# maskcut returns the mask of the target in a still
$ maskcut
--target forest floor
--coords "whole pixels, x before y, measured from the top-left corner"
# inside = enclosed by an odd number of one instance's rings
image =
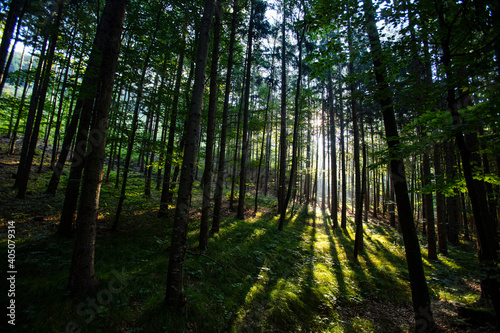
[[[7,156],[5,145],[0,145],[0,250],[7,266],[7,226],[9,221],[15,222],[16,238],[16,330],[2,319],[0,332],[31,332],[409,332],[414,322],[402,237],[383,220],[370,219],[364,227],[364,249],[358,259],[353,258],[353,223],[350,215],[347,229],[333,228],[330,216],[315,206],[295,206],[282,233],[277,231],[278,218],[274,213],[275,197],[259,198],[260,209],[254,217],[249,208],[246,221],[236,219],[225,201],[225,215],[220,232],[210,238],[209,250],[202,253],[197,250],[201,193],[198,184],[194,185],[192,219],[189,228],[187,258],[185,264],[185,289],[187,297],[187,311],[182,315],[171,313],[164,307],[164,299],[172,218],[158,218],[159,191],[154,190],[151,197],[143,196],[144,182],[139,173],[132,173],[125,205],[118,232],[110,232],[119,193],[112,182],[105,182],[102,186],[95,259],[96,276],[101,283],[95,292],[75,300],[70,298],[65,290],[72,253],[72,239],[59,237],[56,233],[64,196],[64,179],[56,196],[42,194],[51,174],[47,166],[40,174],[33,168],[26,200],[15,199],[12,175],[16,172],[18,155]],[[481,310],[482,318],[468,319],[457,315],[457,306],[484,307],[480,299],[478,264],[474,242],[464,242],[459,246],[449,246],[449,256],[439,255],[438,261],[423,260],[432,299],[433,312],[440,329],[447,332],[494,332],[493,326],[488,322],[489,312]],[[7,280],[2,279],[2,305],[7,294]],[[253,198],[248,196],[248,208],[253,206]],[[426,257],[425,242],[421,251]]]

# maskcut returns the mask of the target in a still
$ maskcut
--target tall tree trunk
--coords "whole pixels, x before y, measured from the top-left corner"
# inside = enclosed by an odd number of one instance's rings
[[[283,0],[283,13],[282,32],[281,77],[281,104],[280,113],[281,117],[280,122],[280,140],[279,147],[280,151],[279,168],[278,193],[277,192],[278,202],[278,212],[282,213],[285,200],[286,174],[287,141],[286,140],[287,135],[286,126],[286,110],[287,106],[286,99],[286,92],[287,88],[286,77],[286,21],[287,17],[286,0]],[[278,229],[281,231],[283,227],[280,223]]]
[[[297,155],[298,145],[299,120],[300,110],[300,100],[302,73],[302,45],[304,38],[305,29],[302,29],[301,33],[297,32],[298,47],[299,51],[298,58],[298,74],[296,86],[295,102],[294,119],[293,138],[292,149],[292,164],[291,168],[289,181],[289,185],[286,196],[280,215],[278,230],[283,230],[288,204],[292,193],[292,189],[295,189],[295,182],[298,159]]]
[[[332,182],[331,180],[332,188],[332,200],[331,209],[332,225],[334,228],[338,226],[338,205],[337,172],[337,159],[336,136],[336,115],[333,96],[334,93],[333,88],[333,80],[331,70],[328,70],[328,105],[330,114],[331,150],[331,168]]]
[[[435,226],[434,213],[433,193],[427,188],[425,193],[423,193],[423,206],[425,210],[427,233],[427,239],[428,259],[433,260],[437,259]],[[429,153],[425,151],[423,155],[422,166],[422,174],[423,178],[422,183],[422,187],[429,187],[431,183],[431,170]],[[436,163],[435,162],[436,176],[438,176],[438,172]]]
[[[270,146],[263,147],[267,141],[268,143],[271,137],[267,133],[271,132],[271,127],[269,123],[269,114],[270,102],[274,87],[274,57],[276,48],[275,45],[276,39],[274,41],[272,56],[271,70],[269,78],[270,80],[269,89],[267,95],[265,110],[264,122],[261,145],[260,150],[260,154],[256,184],[256,189],[254,205],[254,216],[257,212],[258,208],[258,201],[259,189],[261,174],[261,170],[264,153],[266,156],[265,174],[264,185],[264,195],[267,195],[267,188],[269,163],[268,152],[270,153]]]
[[[243,107],[243,97],[240,100],[240,105],[237,118],[237,125],[236,136],[233,155],[233,163],[231,185],[231,189],[229,201],[229,208],[233,211],[234,197],[236,179],[236,175],[238,155],[239,150],[238,149],[238,145],[240,134],[240,130],[241,118]],[[243,78],[242,83],[242,95],[245,87],[245,81]]]
[[[246,79],[244,97],[243,124],[242,147],[240,173],[239,196],[237,214],[237,219],[244,219],[245,196],[246,196],[247,167],[248,143],[249,140],[248,135],[249,103],[251,77],[252,55],[253,34],[254,26],[254,20],[255,10],[253,1],[251,1],[249,29],[248,32],[247,51],[246,72]]]
[[[26,9],[27,3],[25,3],[25,5],[19,16],[17,20],[17,26],[16,33],[13,44],[11,48],[11,51],[8,58],[4,68],[4,69],[3,73],[0,68],[0,95],[1,95],[7,79],[8,77],[8,72],[13,60],[15,53],[16,46],[20,39],[19,37],[22,26],[21,22],[24,15]],[[23,48],[24,49],[25,45]]]
[[[436,202],[438,242],[438,252],[445,255],[448,253],[447,246],[446,223],[447,225],[446,203],[444,194],[439,191],[436,191]],[[436,185],[439,187],[444,186],[444,173],[442,169],[441,156],[443,152],[440,144],[436,144],[434,151],[434,162],[436,178]],[[428,222],[428,228],[433,227]],[[437,259],[437,254],[436,256],[431,259]],[[428,213],[434,213],[432,210],[432,212],[428,211]],[[434,247],[434,253],[436,250]]]
[[[40,65],[43,65],[41,86],[37,89],[33,88],[32,100],[30,107],[30,114],[33,107],[33,113],[37,108],[36,117],[34,120],[33,126],[29,140],[23,140],[23,150],[25,151],[25,155],[20,157],[25,161],[21,160],[19,166],[19,171],[16,178],[16,182],[18,189],[17,198],[23,199],[26,192],[29,176],[36,147],[38,140],[38,136],[46,99],[47,92],[51,75],[51,70],[55,52],[59,28],[62,20],[62,14],[64,6],[64,1],[59,0],[57,4],[57,8],[53,13],[51,20],[55,20],[51,30],[49,46],[47,57],[44,61],[40,61]],[[24,143],[29,143],[25,150]]]
[[[124,201],[126,197],[126,188],[129,170],[136,132],[137,132],[138,124],[139,111],[142,100],[145,78],[153,47],[156,39],[156,35],[159,29],[160,21],[162,11],[160,7],[157,14],[155,29],[151,38],[147,53],[143,65],[140,79],[139,80],[137,88],[136,100],[130,133],[128,137],[128,145],[123,170],[121,191],[112,228],[113,232],[117,230]]]
[[[455,190],[455,194],[446,198],[447,227],[447,237],[450,243],[454,245],[460,245],[459,238],[458,213],[459,201],[459,197]],[[446,182],[452,182],[456,174],[455,165],[456,167],[455,145],[448,141],[449,142],[445,142],[446,160]]]
[[[100,188],[102,180],[109,112],[112,96],[115,73],[119,54],[126,4],[127,0],[107,0],[103,12],[96,36],[95,43],[99,51],[102,60],[99,73],[98,92],[94,109],[95,118],[93,124],[92,133],[89,139],[89,154],[86,156],[78,218],[77,223],[78,227],[75,234],[75,241],[68,282],[68,288],[73,295],[80,295],[93,289],[96,285],[94,266],[95,243],[99,201]]]
[[[174,89],[174,95],[172,105],[172,109],[170,117],[170,122],[167,146],[167,150],[165,156],[165,161],[162,190],[160,200],[159,217],[163,217],[166,216],[168,209],[168,204],[171,176],[171,171],[174,148],[175,135],[177,124],[178,107],[179,103],[180,89],[182,81],[182,74],[183,72],[186,43],[186,31],[187,27],[185,24],[183,31],[183,37],[181,43],[181,50],[178,57],[177,71]]]
[[[21,120],[25,102],[29,84],[29,78],[32,67],[33,61],[33,53],[30,58],[30,62],[27,70],[22,94],[17,115],[17,117],[12,133],[10,144],[9,154],[13,156],[15,149],[15,144],[17,137],[17,132],[19,128],[20,120]]]
[[[151,197],[151,185],[153,169],[153,164],[155,159],[156,143],[159,125],[159,121],[160,117],[159,111],[156,112],[159,113],[155,115],[153,111],[153,116],[155,119],[154,124],[155,122],[152,138],[152,142],[150,156],[150,160],[148,164],[145,185],[145,196],[150,197]],[[156,87],[158,83],[157,80],[154,85]]]
[[[217,89],[219,50],[219,40],[220,40],[222,1],[216,0],[213,39],[213,43],[211,67],[210,80],[210,90],[207,123],[206,149],[205,158],[205,166],[202,180],[203,188],[202,214],[200,224],[199,249],[204,250],[208,249],[209,227],[209,218],[211,189],[212,177],[215,130],[215,118],[217,106]]]
[[[214,208],[211,232],[219,232],[220,226],[222,202],[222,199],[226,161],[225,162],[228,119],[229,104],[229,100],[231,88],[231,78],[233,63],[234,46],[235,40],[237,15],[239,11],[238,4],[238,0],[234,0],[233,7],[233,15],[231,21],[231,27],[228,56],[228,60],[225,84],[225,88],[223,109],[219,149],[220,149],[219,154],[217,177],[214,196]]]
[[[189,219],[189,203],[191,195],[195,162],[198,148],[198,140],[204,85],[204,80],[207,61],[212,16],[214,9],[214,0],[206,0],[204,7],[197,53],[195,79],[192,94],[190,110],[185,135],[185,144],[177,202],[174,219],[168,269],[166,292],[166,303],[168,307],[181,312],[184,310],[186,303],[183,285],[183,275],[187,230]]]
[[[357,258],[357,251],[359,246],[362,241],[362,222],[363,204],[361,180],[360,156],[360,145],[358,121],[359,121],[357,108],[356,95],[356,84],[353,80],[350,84],[351,98],[351,108],[353,132],[353,155],[354,167],[355,187],[354,191],[355,207],[355,224],[356,228],[355,255]],[[349,74],[354,75],[354,51],[352,39],[352,32],[351,23],[349,19],[348,24],[348,29],[349,61]]]
[[[416,328],[417,332],[429,332],[433,330],[435,325],[431,309],[431,305],[423,267],[419,243],[414,223],[409,199],[403,160],[397,157],[397,152],[399,148],[399,138],[392,100],[389,91],[386,65],[382,59],[382,49],[375,19],[375,11],[371,0],[365,0],[363,4],[366,21],[366,26],[374,68],[375,76],[379,92],[378,96],[381,105],[388,147],[392,157],[390,162],[391,168],[391,177],[393,181],[398,209],[398,214],[404,242],[409,274]]]
[[[345,137],[344,109],[343,102],[343,95],[342,70],[342,65],[339,65],[339,90],[340,112],[340,133],[341,155],[341,166],[342,170],[341,175],[341,199],[342,203],[341,214],[341,228],[346,229],[347,225],[347,190],[346,167],[346,160]]]
[[[19,17],[21,13],[21,8],[23,0],[11,0],[9,7],[9,12],[8,12],[3,31],[2,38],[0,45],[0,81],[3,81],[3,77],[7,74],[9,69],[6,65],[7,56],[10,44],[15,27]],[[0,89],[0,94],[2,92]]]
[[[99,51],[94,44],[89,56],[88,65],[79,89],[78,98],[70,119],[67,124],[57,163],[53,168],[53,172],[46,191],[47,194],[55,195],[63,170],[69,154],[75,133],[77,133],[75,144],[76,149],[73,151],[72,162],[66,192],[65,202],[62,213],[61,222],[59,230],[62,234],[69,235],[72,227],[72,223],[74,219],[73,215],[76,208],[80,182],[81,173],[83,170],[83,161],[86,149],[88,132],[90,124],[95,95],[97,87],[97,78],[101,60],[99,57]],[[60,230],[66,222],[68,227],[67,231]],[[62,217],[66,215],[68,219]]]
[[[58,114],[56,122],[54,137],[53,143],[51,160],[50,165],[53,170],[56,161],[59,144],[60,130],[62,118],[62,113],[66,89],[68,85],[69,81],[68,82],[69,70],[70,70],[72,57],[75,48],[73,44],[67,56],[67,61],[65,67],[65,71],[62,88],[61,87],[58,109]],[[72,39],[74,39],[76,34],[78,25],[77,26],[78,21],[77,20],[73,29]]]
[[[465,135],[462,131],[458,130],[455,134],[455,140],[461,156],[463,172],[472,208],[477,235],[479,259],[483,273],[481,284],[482,291],[492,302],[497,319],[497,328],[500,329],[500,284],[496,277],[498,271],[497,264],[497,245],[495,241],[495,233],[492,232],[491,221],[489,214],[484,182],[473,178],[473,165],[480,165],[480,158],[477,152],[480,148],[477,133]],[[452,72],[452,58],[450,40],[451,31],[448,29],[457,28],[449,25],[444,15],[444,11],[442,7],[437,7],[440,29],[445,37],[441,41],[441,45],[443,53],[442,59],[445,70],[447,85],[447,101],[449,110],[453,119],[453,124],[456,128],[460,128],[461,124],[461,116],[458,110],[457,101],[455,97],[456,92],[454,86],[455,73]]]

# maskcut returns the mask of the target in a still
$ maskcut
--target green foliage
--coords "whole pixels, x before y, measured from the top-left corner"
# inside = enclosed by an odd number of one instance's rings
[[[153,190],[153,198],[142,196],[143,178],[132,172],[121,230],[117,233],[109,233],[119,193],[111,184],[104,183],[101,193],[101,209],[96,246],[96,277],[101,281],[96,291],[74,301],[67,297],[65,288],[71,256],[72,240],[58,238],[54,233],[60,207],[50,201],[61,202],[61,197],[47,198],[37,204],[53,205],[52,209],[40,207],[38,214],[44,216],[50,227],[39,229],[22,215],[7,217],[16,219],[19,232],[17,246],[19,304],[31,304],[18,313],[19,327],[26,331],[63,331],[69,325],[76,325],[84,332],[183,332],[192,330],[206,332],[273,331],[282,332],[299,331],[334,332],[341,331],[358,332],[408,329],[410,320],[397,317],[396,309],[411,308],[406,265],[401,236],[383,224],[368,224],[365,229],[365,251],[356,262],[352,256],[354,231],[350,224],[347,230],[332,229],[331,218],[312,207],[303,207],[291,215],[283,233],[275,232],[279,218],[267,212],[276,205],[276,197],[259,197],[259,206],[263,207],[256,217],[243,221],[228,217],[223,220],[220,232],[212,236],[208,252],[200,253],[196,250],[199,228],[197,220],[193,219],[188,230],[188,250],[185,263],[185,288],[188,304],[187,316],[180,316],[167,310],[163,305],[172,219],[157,219],[159,193]],[[471,303],[479,296],[463,284],[477,281],[474,252],[453,247],[450,257],[442,257],[440,262],[426,263],[434,297]],[[107,301],[99,301],[111,284],[118,288],[117,275],[127,283]],[[25,212],[30,217],[33,207],[27,198],[25,205],[16,204],[18,214]],[[196,181],[193,194],[193,206],[200,205],[201,191]],[[42,189],[48,180],[46,176],[38,185]],[[89,300],[96,300],[98,309],[89,305]],[[387,320],[389,312],[394,312],[394,318]]]

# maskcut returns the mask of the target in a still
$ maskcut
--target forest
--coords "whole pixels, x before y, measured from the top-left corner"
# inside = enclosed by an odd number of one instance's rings
[[[2,269],[2,332],[500,332],[500,2],[489,0],[147,0],[1,0],[0,7],[0,222]]]

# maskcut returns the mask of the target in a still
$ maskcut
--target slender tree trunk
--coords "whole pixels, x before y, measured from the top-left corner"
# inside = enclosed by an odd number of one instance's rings
[[[11,48],[11,51],[8,58],[4,68],[4,72],[0,71],[0,96],[7,80],[8,76],[9,72],[8,72],[13,60],[15,53],[16,46],[19,41],[20,32],[22,28],[22,24],[21,23],[27,4],[26,2],[25,5],[19,16],[17,20],[18,24],[17,25],[16,33],[13,44]]]
[[[202,181],[203,187],[202,215],[201,217],[200,226],[199,249],[204,250],[208,249],[209,227],[209,215],[211,199],[211,191],[214,143],[215,135],[215,118],[217,106],[217,89],[219,50],[219,42],[220,38],[222,2],[221,0],[217,0],[215,7],[215,14],[213,38],[213,43],[211,67],[210,80],[210,90],[208,111],[206,144],[205,165]]]
[[[155,123],[153,132],[152,143],[150,151],[151,151],[150,156],[150,160],[148,164],[145,185],[145,196],[150,197],[151,197],[151,185],[153,169],[153,164],[155,159],[156,143],[159,125],[159,122],[160,116],[158,111],[158,114],[153,116],[155,119]],[[155,82],[155,87],[157,84],[157,82]]]
[[[33,107],[33,112],[37,109],[36,115],[30,137],[27,141],[26,138],[23,143],[23,150],[25,151],[25,155],[21,155],[22,160],[24,156],[24,161],[21,160],[19,166],[19,171],[17,175],[16,182],[18,189],[17,198],[21,199],[25,197],[29,176],[38,139],[40,126],[43,114],[47,91],[50,79],[51,70],[54,57],[58,33],[61,22],[64,5],[64,1],[60,0],[57,4],[57,8],[53,13],[53,17],[54,21],[50,36],[49,49],[47,57],[44,61],[40,61],[40,66],[43,65],[41,86],[37,89],[33,88],[32,101],[30,107],[30,114]],[[28,143],[27,149],[24,148],[24,143]]]
[[[356,89],[355,82],[351,82],[350,86],[351,96],[351,105],[353,133],[353,159],[354,163],[355,191],[354,200],[355,198],[355,224],[356,228],[355,247],[355,256],[356,258],[362,241],[362,224],[363,202],[361,181],[360,156],[359,145],[360,147],[358,120],[359,122],[356,100],[354,96],[356,96]],[[352,30],[350,20],[348,21],[348,39],[350,59],[349,60],[349,71],[350,75],[354,75],[354,49],[352,43]]]
[[[423,204],[425,211],[426,219],[427,235],[427,239],[428,259],[433,260],[437,259],[436,239],[435,228],[434,212],[433,193],[426,189],[428,191],[423,194]],[[429,154],[428,152],[424,152],[423,156],[422,165],[422,174],[423,178],[422,183],[422,187],[427,188],[431,185],[431,170]],[[435,162],[436,175],[437,177],[438,172],[436,163]]]
[[[286,124],[286,107],[287,109],[286,96],[287,85],[286,76],[286,21],[287,17],[286,0],[283,0],[283,20],[281,30],[282,28],[282,51],[281,58],[282,56],[281,71],[281,107],[280,112],[281,116],[280,123],[280,140],[279,147],[280,151],[279,170],[278,191],[277,195],[278,199],[278,212],[282,212],[285,201],[286,173],[287,142],[286,139],[287,135]],[[282,230],[283,227],[280,222],[278,230]]]
[[[183,275],[187,230],[189,219],[189,203],[191,195],[195,162],[197,153],[200,122],[204,85],[204,80],[207,61],[212,16],[214,9],[214,0],[206,0],[205,2],[197,53],[195,78],[187,127],[185,134],[185,145],[180,182],[171,241],[166,290],[166,303],[168,307],[181,312],[185,309],[186,301],[183,286]]]
[[[334,92],[333,89],[333,80],[331,70],[328,70],[328,105],[330,113],[330,121],[331,141],[331,168],[332,182],[331,180],[332,188],[332,201],[331,208],[332,224],[333,228],[338,227],[338,191],[337,187],[338,183],[337,176],[337,159],[336,136],[336,115],[333,97]]]
[[[367,32],[370,44],[370,51],[372,56],[376,80],[378,86],[380,103],[381,104],[387,141],[389,152],[394,152],[391,161],[391,177],[393,181],[398,209],[398,214],[404,242],[409,274],[416,328],[416,332],[429,332],[433,330],[435,325],[431,309],[430,299],[426,282],[422,261],[419,243],[416,232],[409,200],[403,159],[397,157],[396,153],[399,145],[399,138],[392,101],[389,91],[386,65],[383,61],[381,45],[375,19],[375,11],[371,0],[364,0],[364,7]]]
[[[211,232],[219,232],[220,226],[223,188],[226,162],[225,160],[226,152],[227,129],[229,105],[229,101],[231,86],[231,78],[233,63],[234,46],[235,40],[237,15],[239,11],[238,4],[238,0],[234,0],[233,7],[233,14],[231,22],[231,27],[228,56],[228,60],[225,84],[225,88],[223,109],[221,129],[219,149],[220,149],[219,155],[217,175],[217,179],[214,196],[214,208]]]
[[[117,230],[124,201],[126,197],[126,188],[129,170],[136,132],[138,127],[138,123],[139,111],[142,100],[145,78],[153,47],[156,39],[156,35],[159,29],[162,10],[159,10],[156,20],[156,24],[144,62],[142,69],[141,76],[138,83],[135,106],[130,133],[128,140],[128,145],[124,165],[122,179],[122,186],[118,204],[112,228],[113,232]]]
[[[447,255],[448,251],[447,246],[446,223],[447,225],[446,203],[444,194],[437,190],[436,195],[436,202],[438,242],[438,247],[437,251],[442,254]],[[441,148],[441,145],[437,144],[434,150],[434,163],[436,179],[436,185],[439,187],[444,186],[444,173],[442,169],[441,156],[443,152]],[[428,211],[428,213],[434,213],[432,210],[432,212]],[[429,223],[427,228],[431,227]],[[436,257],[432,259],[437,259],[437,254]],[[434,248],[434,253],[436,250]]]
[[[11,0],[9,7],[9,12],[8,12],[3,31],[2,38],[0,45],[0,81],[3,81],[3,76],[7,74],[9,69],[6,65],[7,55],[11,40],[16,24],[21,13],[22,0]],[[0,92],[1,95],[1,89]]]
[[[258,203],[259,187],[261,175],[261,169],[263,158],[265,152],[266,158],[265,172],[264,183],[264,195],[267,195],[267,190],[268,174],[269,166],[268,149],[270,151],[270,146],[266,145],[266,148],[264,147],[265,143],[269,143],[270,135],[265,134],[271,131],[271,127],[269,124],[269,114],[270,102],[274,87],[274,57],[276,48],[275,45],[276,40],[274,41],[272,57],[270,79],[270,83],[268,92],[266,102],[264,122],[261,145],[260,150],[260,155],[258,167],[255,198],[254,205],[254,216],[257,212],[258,208]]]
[[[16,80],[14,94],[14,98],[17,98],[18,89],[20,85],[20,82],[22,74],[22,70],[24,62],[26,47],[24,44],[21,56],[18,72],[19,70],[19,75],[18,75]],[[10,139],[13,132],[13,128],[15,116],[14,117],[16,107],[12,107],[10,116],[9,123],[7,138]]]
[[[29,81],[30,73],[32,68],[33,60],[33,53],[30,58],[30,62],[26,74],[25,81],[22,94],[20,103],[17,115],[17,117],[12,133],[10,144],[9,154],[13,156],[15,149],[15,144],[17,137],[17,133],[25,104],[25,101],[29,84],[28,85]]]
[[[100,52],[101,60],[102,58],[98,83],[99,88],[94,109],[95,118],[93,124],[92,133],[89,139],[89,153],[86,157],[85,164],[85,171],[83,176],[82,189],[77,222],[78,227],[75,234],[75,241],[68,282],[68,288],[73,295],[80,295],[93,289],[96,285],[94,266],[95,243],[99,201],[100,188],[102,181],[109,112],[112,96],[115,73],[119,54],[126,4],[127,0],[107,0],[103,12],[97,33],[95,43]]]
[[[229,206],[231,210],[233,210],[234,198],[235,187],[236,179],[236,169],[239,149],[238,151],[238,145],[240,134],[240,128],[242,111],[243,103],[243,98],[241,98],[240,101],[240,105],[237,120],[237,126],[235,143],[233,155],[233,165],[232,172],[231,189],[229,202]],[[242,80],[242,91],[244,91],[245,80]]]
[[[496,262],[497,260],[497,245],[495,239],[495,235],[492,231],[486,195],[486,190],[483,181],[474,179],[473,174],[473,165],[481,166],[480,159],[476,151],[480,149],[477,133],[465,135],[460,131],[456,131],[455,136],[455,140],[461,156],[463,172],[472,208],[477,235],[479,258],[482,270],[484,274],[481,283],[482,292],[489,297],[492,302],[497,319],[497,328],[500,329],[500,284],[496,277],[498,270]],[[442,7],[437,7],[440,29],[445,37],[441,41],[441,45],[443,53],[442,59],[445,71],[447,81],[447,101],[449,110],[453,119],[453,124],[456,128],[460,128],[461,124],[461,116],[458,111],[457,102],[455,98],[455,89],[453,85],[454,73],[452,73],[452,58],[450,40],[450,29],[454,28],[448,25],[444,16],[444,11]]]
[[[116,173],[115,184],[114,188],[116,189],[119,187],[121,164],[121,154],[123,142],[123,138],[124,137],[120,136],[119,141],[119,143],[117,155],[117,159],[116,166],[117,164]],[[129,88],[128,90],[128,97],[125,97],[125,103],[122,109],[123,116],[120,122],[120,133],[124,133],[125,132],[126,124],[126,110],[128,110],[128,106],[130,102],[131,96],[131,92]],[[126,91],[125,96],[127,96],[127,92]]]
[[[63,141],[57,162],[53,169],[53,172],[46,191],[47,194],[55,195],[63,170],[69,154],[75,133],[77,133],[75,144],[76,149],[73,152],[71,168],[66,191],[66,195],[59,230],[62,234],[69,235],[72,228],[72,223],[74,219],[73,215],[76,208],[80,182],[81,173],[83,170],[83,161],[86,149],[86,144],[95,94],[97,87],[97,75],[100,62],[98,51],[94,45],[89,56],[89,63],[84,75],[79,91],[78,99],[70,119],[66,127]],[[61,228],[68,227],[66,231],[62,231]]]
[[[253,1],[251,1],[249,29],[248,32],[247,51],[246,72],[246,80],[244,96],[243,125],[242,145],[241,162],[240,173],[239,196],[237,214],[237,219],[244,219],[245,198],[246,194],[247,169],[248,141],[249,141],[248,134],[249,104],[251,76],[252,56],[253,33],[254,27],[254,19],[255,11]]]
[[[304,38],[305,29],[302,29],[302,33],[297,32],[297,36],[299,52],[298,57],[298,75],[297,79],[295,100],[294,121],[293,135],[292,152],[292,164],[290,173],[289,184],[286,197],[280,214],[279,225],[278,230],[282,231],[284,226],[288,204],[292,193],[292,189],[295,189],[295,182],[298,159],[297,155],[298,145],[299,120],[300,110],[300,100],[302,73],[302,45]]]
[[[168,202],[170,187],[172,160],[173,158],[175,135],[177,124],[177,118],[179,101],[181,82],[182,84],[182,74],[183,72],[186,43],[186,24],[183,31],[183,38],[181,42],[181,51],[178,57],[177,71],[174,89],[174,95],[172,105],[172,109],[170,117],[170,122],[167,146],[167,150],[165,156],[165,161],[162,190],[161,195],[159,213],[159,217],[163,217],[166,216],[168,209]]]
[[[346,160],[345,137],[344,109],[343,102],[343,86],[341,74],[343,66],[339,65],[339,90],[340,112],[340,132],[341,154],[341,166],[342,170],[341,175],[341,199],[342,203],[341,214],[341,228],[346,229],[347,225],[347,190],[346,167]]]

